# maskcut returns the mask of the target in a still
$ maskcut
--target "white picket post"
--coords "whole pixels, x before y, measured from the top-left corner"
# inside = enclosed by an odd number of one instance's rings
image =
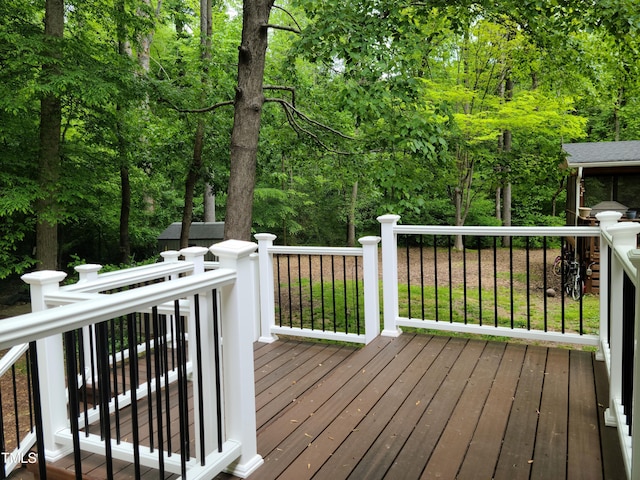
[[[251,265],[251,274],[253,279],[251,301],[253,308],[253,340],[255,342],[260,340],[261,332],[261,309],[260,300],[261,302],[260,293],[260,280],[259,253],[253,253],[250,255]]]
[[[365,340],[365,344],[369,343],[377,337],[380,333],[380,312],[379,289],[378,266],[378,248],[381,238],[376,236],[361,237],[358,241],[363,247],[363,271],[364,293]]]
[[[205,255],[208,253],[209,249],[205,247],[195,246],[182,248],[179,253],[184,257],[185,261],[194,263],[194,268],[192,274],[200,274],[205,272]]]
[[[607,281],[609,269],[611,268],[609,260],[609,246],[607,241],[603,238],[607,229],[613,225],[617,224],[622,215],[620,212],[607,211],[596,214],[596,217],[600,223],[601,234],[600,243],[600,281],[599,288],[600,306],[599,339],[599,347],[596,355],[596,359],[601,361],[608,360],[608,356],[610,352],[609,337],[609,308],[607,300],[609,297],[609,285]]]
[[[38,370],[45,450],[45,457],[52,462],[59,460],[69,453],[72,449],[56,443],[55,436],[58,431],[69,428],[66,391],[64,353],[62,334],[58,334],[36,341],[38,362]],[[51,294],[59,291],[59,283],[66,277],[66,273],[55,271],[45,270],[26,274],[21,277],[30,287],[31,304],[33,313],[47,309],[45,298],[47,294]],[[70,389],[75,385],[75,379],[69,379]]]
[[[256,243],[234,240],[228,240],[211,246],[210,251],[220,259],[220,267],[236,270],[236,281],[220,288],[220,300],[222,331],[224,343],[225,413],[225,429],[228,438],[239,440],[241,444],[241,457],[229,467],[230,473],[245,479],[263,463],[263,459],[257,452],[256,414],[252,330],[252,307],[246,296],[252,285],[250,256],[256,249]]]
[[[94,324],[82,327],[83,343],[84,369],[84,373],[83,377],[86,384],[93,384],[93,378],[91,372],[92,358],[96,358],[95,331],[95,326]],[[94,281],[98,279],[98,272],[102,269],[102,265],[96,264],[85,264],[74,267],[74,269],[79,275],[79,284]]]
[[[277,336],[271,333],[271,327],[275,325],[275,311],[273,257],[268,251],[273,245],[276,235],[265,233],[260,233],[253,236],[258,241],[259,271],[260,319],[260,333],[258,341],[265,343],[271,343],[277,340]]]
[[[389,214],[377,217],[377,219],[381,225],[382,255],[383,300],[384,328],[381,335],[385,336],[396,337],[402,333],[401,329],[395,324],[398,317],[398,292],[397,269],[397,238],[394,229],[401,216]]]

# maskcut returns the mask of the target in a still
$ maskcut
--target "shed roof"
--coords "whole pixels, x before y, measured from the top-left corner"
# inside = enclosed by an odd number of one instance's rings
[[[565,166],[569,168],[575,168],[582,167],[586,168],[611,167],[640,166],[640,141],[620,141],[616,142],[599,142],[567,143],[562,145],[563,149],[567,154]]]
[[[189,240],[198,240],[221,239],[224,237],[224,222],[192,222],[189,232]],[[181,222],[175,222],[170,225],[158,236],[158,240],[174,240],[180,238],[181,230]]]

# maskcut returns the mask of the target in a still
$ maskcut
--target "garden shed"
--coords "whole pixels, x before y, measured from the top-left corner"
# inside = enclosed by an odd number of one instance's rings
[[[623,215],[621,221],[638,221],[636,213],[640,208],[640,141],[619,141],[617,142],[598,142],[568,143],[561,145],[566,157],[563,167],[570,170],[571,174],[567,184],[566,225],[597,225],[596,213],[607,210],[618,211]],[[593,272],[591,277],[587,276],[586,290],[598,292],[599,248],[597,240],[592,239],[575,242],[572,238],[567,241],[574,247],[583,268]]]
[[[192,222],[189,232],[189,246],[197,246],[210,247],[211,245],[222,241],[224,237],[224,222]],[[158,246],[160,251],[173,250],[180,250],[180,238],[182,227],[181,222],[174,222],[165,229],[158,237]],[[208,253],[207,260],[213,260],[212,255]]]

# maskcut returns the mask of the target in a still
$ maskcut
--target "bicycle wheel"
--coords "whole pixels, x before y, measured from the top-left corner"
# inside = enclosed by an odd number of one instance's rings
[[[557,256],[554,262],[552,269],[553,274],[557,276],[561,276],[562,272],[562,266],[563,264],[561,256]]]
[[[576,276],[573,283],[571,290],[571,295],[573,299],[573,300],[577,301],[581,298],[583,290],[583,283],[581,278],[577,276]]]

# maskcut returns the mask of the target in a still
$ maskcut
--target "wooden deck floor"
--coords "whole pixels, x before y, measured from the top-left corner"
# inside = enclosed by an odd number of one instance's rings
[[[624,472],[615,430],[602,425],[602,415],[607,396],[605,367],[589,352],[437,336],[404,334],[394,339],[381,337],[363,349],[285,341],[255,347],[258,450],[266,462],[249,478],[257,480],[284,479],[455,479],[623,479]]]
[[[421,479],[604,479],[621,480],[625,475],[615,429],[603,426],[602,418],[608,395],[605,368],[590,352],[450,337],[406,333],[397,338],[380,337],[364,348],[285,340],[254,346],[258,450],[265,463],[250,477],[254,480]],[[131,468],[123,468],[117,478],[130,478]],[[91,468],[91,478],[101,478],[100,467]],[[236,479],[228,474],[219,474],[215,480]],[[144,478],[154,478],[150,470]],[[94,454],[86,461],[96,461]]]

